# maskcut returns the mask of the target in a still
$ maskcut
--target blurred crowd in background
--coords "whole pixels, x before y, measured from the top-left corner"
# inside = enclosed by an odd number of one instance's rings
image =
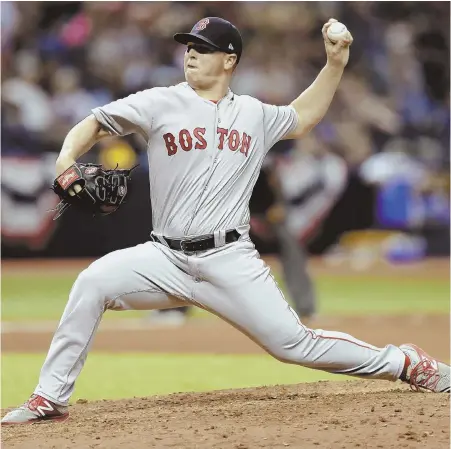
[[[354,37],[348,68],[328,114],[318,127],[305,139],[281,147],[281,152],[298,146],[304,154],[336,153],[345,161],[350,171],[358,171],[370,181],[376,181],[391,169],[403,169],[421,189],[449,191],[450,98],[449,93],[449,2],[104,2],[1,2],[2,64],[2,156],[13,156],[58,152],[69,129],[90,113],[90,109],[143,89],[174,84],[184,80],[182,66],[184,47],[174,42],[172,37],[175,32],[188,31],[203,16],[220,16],[233,22],[243,34],[244,53],[233,80],[232,89],[239,94],[250,94],[268,103],[287,104],[299,95],[313,80],[326,61],[320,28],[331,16],[345,23]],[[381,165],[374,159],[371,164],[362,164],[377,154],[395,154]],[[139,158],[146,156],[138,151],[142,142],[133,139],[131,146]]]
[[[237,94],[246,93],[271,103],[281,104],[290,102],[311,83],[325,62],[321,31],[322,24],[332,16],[346,23],[354,38],[349,66],[330,111],[311,139],[316,139],[314,146],[326,145],[343,154],[350,164],[356,164],[374,152],[400,150],[410,153],[435,170],[447,170],[449,158],[449,4],[445,2],[116,2],[2,2],[2,130],[4,151],[20,151],[21,144],[13,139],[20,129],[21,139],[28,140],[27,151],[58,150],[67,131],[93,108],[142,89],[183,82],[182,64],[184,48],[173,41],[171,36],[178,31],[188,31],[199,18],[214,15],[229,19],[240,29],[244,40],[244,55],[232,85]]]

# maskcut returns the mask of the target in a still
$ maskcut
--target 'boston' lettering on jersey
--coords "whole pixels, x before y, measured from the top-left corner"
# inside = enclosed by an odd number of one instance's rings
[[[152,225],[155,233],[172,238],[188,235],[212,234],[218,230],[241,228],[248,229],[250,216],[248,204],[264,158],[272,146],[295,130],[299,122],[296,110],[292,105],[284,106],[270,105],[250,96],[236,94],[229,90],[223,98],[216,104],[201,97],[185,82],[171,87],[157,87],[136,93],[93,110],[94,115],[101,125],[113,135],[126,135],[138,132],[147,143],[150,191],[153,217]],[[167,183],[167,178],[171,176],[171,189]],[[217,156],[216,163],[211,161]]]
[[[180,130],[176,136],[170,132],[163,135],[169,157],[176,154],[179,147],[184,151],[191,151],[193,148],[203,150],[207,148],[207,142],[205,138],[206,129],[197,127],[191,133],[189,130],[185,129]],[[232,151],[236,151],[238,150],[247,157],[251,142],[252,137],[245,133],[239,134],[241,133],[233,128],[229,133],[228,129],[217,127],[218,145],[218,149],[223,151],[225,144]]]

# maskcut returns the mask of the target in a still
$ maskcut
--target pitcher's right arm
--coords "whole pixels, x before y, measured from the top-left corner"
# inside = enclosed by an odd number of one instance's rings
[[[56,166],[57,177],[76,162],[78,158],[90,150],[96,142],[107,136],[122,136],[133,133],[140,133],[147,142],[151,132],[154,111],[159,109],[159,102],[165,95],[160,92],[162,88],[156,88],[141,91],[92,110],[92,114],[73,127],[65,138]]]

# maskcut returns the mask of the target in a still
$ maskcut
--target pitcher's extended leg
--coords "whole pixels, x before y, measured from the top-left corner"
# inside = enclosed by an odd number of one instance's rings
[[[184,255],[175,255],[161,245],[150,242],[138,246],[113,252],[96,261],[80,274],[74,284],[69,296],[69,300],[53,339],[46,359],[41,371],[39,382],[35,393],[57,404],[66,405],[73,391],[75,381],[82,369],[94,336],[105,310],[152,309],[176,307],[187,304],[181,298],[190,296],[189,287],[192,281],[186,272],[179,269],[176,264],[183,264]],[[179,258],[175,264],[169,258]]]
[[[251,242],[240,242],[206,257],[199,257],[199,269],[204,281],[196,286],[195,300],[225,319],[250,337],[276,358],[286,362],[335,373],[391,380],[397,380],[403,370],[406,358],[402,350],[393,345],[388,345],[384,348],[378,348],[344,333],[309,329],[302,325],[292,308],[287,304],[264,262],[260,259]]]

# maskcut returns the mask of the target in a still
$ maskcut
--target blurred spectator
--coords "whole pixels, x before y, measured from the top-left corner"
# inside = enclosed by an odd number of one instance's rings
[[[59,67],[52,77],[51,83],[52,105],[58,120],[70,128],[87,116],[86,112],[98,106],[95,96],[80,85],[80,75],[77,69],[70,67]]]
[[[32,51],[20,51],[16,56],[14,60],[15,66],[15,76],[5,79],[2,84],[2,96],[4,100],[14,105],[18,108],[22,125],[29,131],[39,133],[43,133],[50,129],[55,118],[51,103],[51,98],[44,90],[40,84],[40,65],[38,57],[36,53]]]

